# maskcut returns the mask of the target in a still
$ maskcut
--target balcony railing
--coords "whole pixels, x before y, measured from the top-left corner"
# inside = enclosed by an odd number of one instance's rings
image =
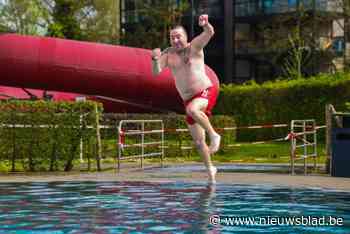
[[[249,55],[254,54],[271,53],[278,52],[277,47],[272,46],[277,42],[269,40],[260,40],[256,41],[252,40],[234,40],[235,50],[235,54],[245,54]],[[344,52],[344,37],[337,37],[333,38],[329,37],[319,37],[316,41],[316,49],[325,51],[326,50],[330,50],[334,52],[337,56],[341,56]],[[280,43],[287,43],[286,41],[284,42],[280,41]]]
[[[263,15],[280,14],[282,13],[295,12],[299,9],[308,10],[312,10],[324,12],[330,12],[337,13],[342,12],[342,8],[341,3],[343,1],[333,0],[274,0],[236,0],[234,5],[235,13],[236,17],[242,17]]]
[[[234,44],[235,44],[235,53],[238,54],[257,54],[269,52],[273,51],[273,47],[272,49],[271,46],[268,45],[268,42],[264,41],[242,40],[236,40]]]

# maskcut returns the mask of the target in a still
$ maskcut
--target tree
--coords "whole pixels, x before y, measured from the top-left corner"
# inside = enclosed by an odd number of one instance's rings
[[[0,30],[5,30],[10,29],[15,32],[25,34],[43,35],[70,39],[100,42],[115,44],[119,43],[119,33],[120,29],[119,14],[120,0],[4,0],[2,5],[0,1]]]
[[[135,10],[127,12],[124,15],[129,22],[127,32],[122,37],[122,43],[129,46],[146,48],[165,47],[168,45],[168,35],[170,27],[174,24],[180,24],[183,13],[189,8],[189,4],[184,0],[177,1],[178,5],[174,0],[156,0],[152,2],[149,1],[135,0]]]
[[[0,24],[0,33],[9,32],[11,31],[9,28],[5,26]]]
[[[285,76],[290,79],[298,79],[303,77],[304,70],[303,67],[305,67],[310,60],[309,59],[311,55],[311,51],[306,47],[303,38],[300,37],[299,28],[297,28],[294,32],[289,35],[288,34],[289,46],[289,51],[288,49],[285,58],[284,56],[282,67],[284,77]]]
[[[107,43],[112,44],[119,44],[120,38],[120,0],[94,0],[96,1],[91,1],[90,5],[85,6],[84,10],[82,10],[79,17],[79,21],[81,25],[81,29],[83,32],[86,40],[91,41],[95,41]]]
[[[48,31],[47,35],[55,37],[67,38],[70,39],[81,40],[83,39],[83,35],[76,15],[81,9],[85,2],[85,1],[61,0],[54,0],[55,3],[52,9],[52,23],[49,24]]]
[[[33,35],[42,34],[45,30],[46,26],[42,19],[43,15],[36,1],[20,0],[4,0],[0,6],[0,28],[1,28],[7,31],[12,31],[16,32],[20,34],[28,34]]]
[[[119,16],[120,0],[82,0],[78,1],[70,0],[44,0],[46,10],[50,12],[51,18],[49,23],[49,27],[51,36],[55,36],[79,40],[99,42],[114,44],[118,44],[119,42],[120,23]]]

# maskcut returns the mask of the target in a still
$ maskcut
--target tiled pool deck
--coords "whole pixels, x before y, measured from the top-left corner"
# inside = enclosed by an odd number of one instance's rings
[[[197,163],[190,163],[173,164],[166,163],[166,168],[158,168],[159,164],[147,164],[144,169],[139,168],[137,164],[129,165],[125,165],[118,174],[116,171],[100,172],[77,172],[41,173],[22,173],[0,174],[0,182],[41,182],[64,181],[141,181],[164,182],[173,182],[177,181],[184,182],[207,182],[207,176],[204,170],[203,164]],[[290,175],[286,173],[270,172],[237,172],[230,170],[226,170],[232,164],[218,164],[219,171],[217,175],[217,183],[244,184],[261,184],[297,187],[320,188],[326,189],[350,191],[350,178],[332,177],[328,175],[322,174],[315,175],[315,174],[304,176],[301,172],[297,175]]]

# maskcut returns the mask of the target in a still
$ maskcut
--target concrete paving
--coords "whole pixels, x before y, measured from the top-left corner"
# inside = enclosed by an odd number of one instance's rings
[[[113,171],[103,172],[80,172],[78,171],[66,173],[62,172],[50,173],[22,173],[0,174],[0,182],[43,182],[66,181],[138,181],[161,182],[207,182],[207,176],[204,170],[203,164],[197,163],[167,164],[165,168],[158,168],[159,164],[148,164],[142,170],[136,163],[124,166],[120,172]],[[286,173],[272,172],[236,172],[229,170],[225,170],[229,164],[220,164],[218,167],[219,171],[217,175],[217,183],[236,184],[263,185],[270,185],[294,187],[321,188],[323,189],[334,190],[350,191],[350,178],[332,177],[326,174],[310,175],[303,176],[303,174],[291,175]]]

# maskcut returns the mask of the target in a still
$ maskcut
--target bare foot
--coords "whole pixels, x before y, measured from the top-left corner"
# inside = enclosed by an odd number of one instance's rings
[[[211,142],[209,148],[211,154],[212,154],[216,153],[219,149],[220,146],[221,136],[217,134],[214,135],[210,137]]]
[[[209,166],[208,173],[208,182],[211,184],[216,184],[216,180],[215,177],[217,172],[217,168],[213,166],[211,166],[210,168]]]

